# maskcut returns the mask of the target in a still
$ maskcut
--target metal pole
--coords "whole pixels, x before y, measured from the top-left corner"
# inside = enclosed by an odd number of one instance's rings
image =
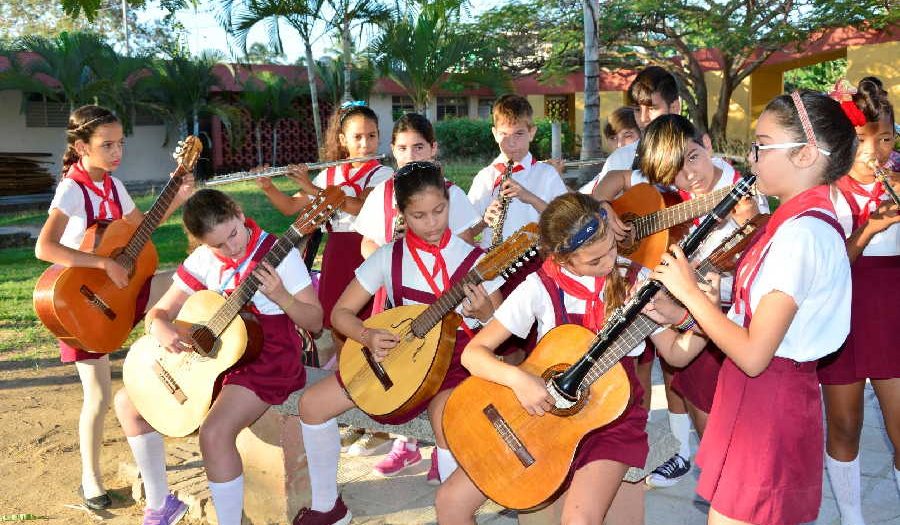
[[[551,124],[551,157],[554,159],[562,159],[562,145],[561,126],[561,122],[557,121],[553,121]]]
[[[128,27],[128,7],[127,0],[121,0],[122,11],[123,31],[124,40],[125,56],[130,56],[129,32]]]

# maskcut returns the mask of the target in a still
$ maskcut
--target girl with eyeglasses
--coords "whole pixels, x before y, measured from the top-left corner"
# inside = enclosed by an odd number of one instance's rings
[[[652,273],[688,309],[708,338],[725,354],[711,411],[696,459],[701,469],[697,493],[710,502],[709,523],[795,524],[816,520],[821,502],[824,442],[821,400],[816,373],[817,361],[838,349],[850,329],[850,269],[842,231],[827,186],[845,174],[852,164],[856,148],[855,131],[836,101],[818,93],[795,93],[774,98],[766,107],[757,123],[754,146],[749,158],[760,191],[781,201],[762,233],[745,253],[736,271],[734,304],[727,315],[698,288],[691,266],[677,246]]]
[[[832,186],[831,198],[845,234],[853,282],[850,333],[842,349],[821,362],[818,373],[824,396],[826,415],[826,468],[844,525],[860,525],[864,523],[862,514],[859,448],[863,419],[863,399],[866,380],[869,379],[878,398],[888,435],[894,448],[893,472],[900,490],[900,360],[895,329],[900,323],[900,312],[896,300],[900,278],[900,213],[880,181],[875,180],[875,167],[884,167],[888,164],[896,135],[894,131],[894,109],[876,79],[864,78],[854,90],[843,89],[840,82],[832,96],[837,98],[854,127],[859,144],[854,161],[848,172]]]
[[[411,162],[399,169],[394,179],[394,188],[397,204],[407,226],[404,237],[380,247],[356,269],[355,276],[337,302],[332,313],[332,325],[371,350],[376,361],[383,361],[399,341],[397,334],[386,330],[366,328],[360,313],[379,288],[385,287],[395,306],[433,302],[465,275],[482,257],[484,251],[468,244],[452,234],[448,226],[449,194],[440,167],[430,162]],[[337,493],[337,472],[340,448],[339,432],[335,418],[355,406],[345,393],[339,372],[306,389],[300,401],[301,428],[307,457],[312,497],[311,508],[301,510],[294,520],[294,525],[350,523],[351,514]],[[427,409],[435,436],[440,478],[445,480],[457,465],[447,447],[440,422],[443,408],[451,389],[468,376],[458,359],[470,338],[470,332],[489,319],[500,300],[499,288],[503,279],[497,279],[477,286],[465,285],[466,299],[457,311],[466,319],[457,332],[453,357],[439,393],[426,404],[392,423],[402,424]]]
[[[112,175],[123,159],[125,140],[122,126],[118,118],[108,109],[93,104],[76,108],[70,115],[66,131],[66,148],[62,160],[61,178],[49,208],[49,216],[42,228],[35,247],[35,254],[38,259],[65,266],[97,268],[105,272],[112,282],[121,287],[126,286],[129,278],[128,271],[112,258],[98,256],[80,249],[86,230],[100,221],[123,219],[137,227],[143,219],[122,181]],[[84,397],[79,422],[79,440],[82,463],[81,494],[86,506],[95,510],[108,508],[112,502],[103,485],[99,458],[103,435],[103,421],[112,401],[110,361],[107,354],[91,352],[91,348],[77,348],[59,341],[61,360],[65,363],[74,362],[83,388]],[[193,176],[188,174],[162,221],[183,203],[193,190]],[[135,324],[142,318],[149,299],[150,283],[148,279],[137,301]]]

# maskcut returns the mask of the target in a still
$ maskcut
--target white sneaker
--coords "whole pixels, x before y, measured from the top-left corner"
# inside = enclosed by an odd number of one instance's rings
[[[373,432],[367,431],[364,435],[347,448],[346,454],[353,456],[368,456],[384,454],[388,452],[392,445],[392,441],[386,433],[380,432]]]
[[[365,429],[349,426],[342,426],[340,429],[341,452],[347,452],[350,446],[363,437],[365,433]]]

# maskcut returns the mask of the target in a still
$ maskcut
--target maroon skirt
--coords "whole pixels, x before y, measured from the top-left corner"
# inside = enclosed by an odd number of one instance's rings
[[[469,336],[462,330],[457,330],[456,335],[456,339],[448,370],[439,389],[439,392],[453,388],[458,385],[470,375],[468,371],[461,363],[461,356],[466,346],[470,340]],[[404,414],[403,415],[383,417],[373,417],[373,419],[383,424],[400,425],[412,420],[418,416],[427,409],[432,399],[428,399]],[[336,370],[335,376],[338,383],[342,388],[346,388],[341,376],[339,370]]]
[[[683,397],[696,407],[707,414],[711,411],[718,377],[725,356],[714,344],[709,343],[703,351],[684,368],[675,368],[671,385],[674,391]]]
[[[621,362],[627,374],[631,387],[631,398],[628,406],[620,417],[613,422],[589,433],[580,442],[567,478],[566,485],[571,481],[574,472],[592,462],[602,460],[609,460],[640,468],[644,467],[649,451],[648,437],[646,430],[648,412],[642,405],[644,393],[635,373],[635,364],[636,358],[624,357]]]
[[[851,267],[851,275],[853,283],[850,332],[844,345],[839,351],[820,360],[818,372],[819,381],[823,384],[834,385],[852,384],[867,379],[888,379],[900,377],[900,349],[894,329],[900,325],[900,310],[897,299],[900,288],[900,255],[894,256],[860,256]]]
[[[293,321],[286,314],[270,315],[256,314],[261,327],[263,339],[262,350],[257,358],[239,366],[225,374],[222,384],[240,385],[252,391],[263,401],[271,405],[277,405],[283,403],[291,393],[304,387],[306,378],[301,354],[302,342]]]
[[[729,359],[725,359],[720,372],[714,402],[696,460],[701,470],[696,492],[709,501],[713,509],[728,517],[760,525],[783,525],[811,522],[817,518],[822,496],[824,442],[822,406],[814,362],[801,363],[776,357],[758,377],[750,378]]]
[[[61,362],[66,363],[102,358],[109,354],[101,353],[96,353],[75,347],[59,340],[59,346]],[[145,281],[139,292],[136,302],[135,316],[133,320],[133,326],[137,325],[144,316],[149,299],[152,276]]]
[[[355,270],[364,262],[360,250],[362,236],[355,232],[329,232],[323,254],[318,293],[318,297],[323,309],[325,328],[332,328],[331,321],[331,313],[338,299],[355,276]],[[357,315],[362,319],[367,319],[370,315],[372,303],[370,301]]]

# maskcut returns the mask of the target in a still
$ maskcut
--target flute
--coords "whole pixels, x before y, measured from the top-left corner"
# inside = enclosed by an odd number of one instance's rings
[[[900,206],[900,197],[893,188],[890,180],[887,175],[887,170],[878,164],[878,162],[873,159],[868,163],[873,170],[875,178],[880,182],[895,204]]]
[[[567,168],[572,168],[588,166],[593,165],[600,165],[606,162],[607,157],[597,157],[599,158],[594,158],[578,160],[565,161],[563,165]]]
[[[288,174],[291,170],[290,166],[280,166],[265,169],[258,171],[242,171],[214,177],[211,178],[205,182],[205,186],[214,186],[264,178],[271,178]],[[307,167],[312,170],[323,169],[344,164],[351,163],[364,162],[372,160],[379,160],[385,158],[385,154],[379,154],[375,155],[359,157],[330,161],[307,164]]]

